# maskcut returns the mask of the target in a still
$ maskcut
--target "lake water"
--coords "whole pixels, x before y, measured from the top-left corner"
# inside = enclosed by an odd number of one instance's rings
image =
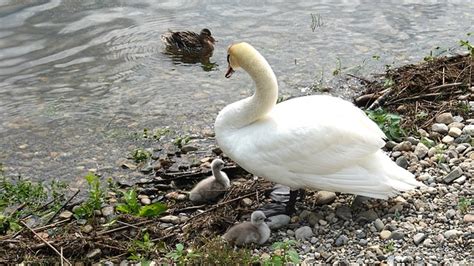
[[[34,179],[50,179],[79,180],[90,168],[113,172],[117,166],[116,161],[139,145],[129,134],[146,128],[153,129],[167,127],[186,134],[212,130],[213,122],[218,111],[227,104],[251,94],[252,86],[248,77],[241,70],[230,79],[223,78],[226,67],[226,47],[233,42],[246,41],[254,45],[270,62],[279,80],[280,92],[287,96],[311,93],[311,88],[325,87],[334,70],[350,68],[362,75],[382,71],[385,64],[400,64],[419,61],[437,46],[444,48],[455,48],[459,39],[466,39],[466,33],[474,31],[474,1],[386,1],[376,4],[371,1],[285,1],[85,1],[4,1],[0,3],[0,160],[9,175],[19,175]],[[210,71],[200,64],[187,64],[174,60],[164,53],[159,36],[168,29],[198,31],[202,28],[209,28],[218,41],[211,61],[215,65]],[[354,94],[349,86],[331,89],[330,93],[347,97]]]

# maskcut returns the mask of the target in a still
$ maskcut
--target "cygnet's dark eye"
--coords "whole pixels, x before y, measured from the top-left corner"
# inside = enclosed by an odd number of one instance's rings
[[[227,61],[230,65],[230,54],[228,54],[227,57]]]

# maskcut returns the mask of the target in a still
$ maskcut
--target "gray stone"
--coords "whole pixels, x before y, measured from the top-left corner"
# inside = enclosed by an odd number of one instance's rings
[[[66,211],[61,212],[59,216],[59,218],[64,219],[70,219],[73,215],[74,214],[70,211],[66,210]]]
[[[467,179],[467,177],[463,175],[463,176],[460,177],[454,180],[453,182],[459,184],[463,184]]]
[[[396,164],[401,167],[405,169],[407,169],[409,164],[407,158],[406,160],[405,156],[401,156],[396,159]]]
[[[312,212],[308,215],[307,219],[308,223],[312,226],[313,226],[319,223],[319,221],[324,219],[324,217],[322,215]]]
[[[180,218],[178,216],[172,215],[166,215],[168,216],[161,217],[159,220],[164,223],[178,224],[180,222]]]
[[[348,243],[349,239],[346,235],[341,235],[336,239],[335,244],[335,246],[340,246],[344,245]]]
[[[462,135],[460,136],[454,140],[454,143],[460,144],[461,143],[471,143],[472,137],[469,135]]]
[[[415,244],[418,245],[426,239],[427,235],[423,233],[416,233],[418,234],[414,235],[413,239]]]
[[[431,130],[438,133],[443,134],[443,135],[448,133],[448,126],[444,124],[440,123],[436,123],[432,125]]]
[[[114,214],[114,207],[112,206],[107,206],[103,208],[102,207],[101,212],[102,216],[106,217],[110,216]]]
[[[309,240],[314,235],[312,229],[308,226],[304,226],[299,228],[294,232],[295,234],[295,238],[298,240]]]
[[[196,146],[192,145],[188,144],[190,145],[184,145],[181,149],[181,150],[183,153],[187,153],[192,151],[196,151],[199,149]]]
[[[341,206],[336,209],[336,216],[344,220],[351,220],[352,218],[351,208],[349,206],[345,205]]]
[[[378,217],[374,222],[374,225],[378,232],[379,230],[379,232],[382,231],[385,225],[384,224]]]
[[[436,118],[436,122],[438,123],[442,123],[447,125],[455,121],[451,113],[440,113]]]
[[[429,150],[427,146],[426,148],[426,145],[420,142],[420,143],[417,144],[414,151],[415,155],[420,159],[422,159],[427,155]]]
[[[322,191],[318,191],[315,196],[316,197],[315,204],[318,205],[324,205],[332,203],[336,198],[336,194],[333,192]]]
[[[390,235],[390,239],[399,240],[403,239],[405,237],[405,233],[402,232],[397,230],[397,231],[392,232]]]
[[[393,151],[411,151],[412,149],[412,144],[408,141],[404,141],[396,145],[393,149]]]
[[[359,242],[360,245],[365,246],[368,244],[368,240],[366,239],[360,239]]]
[[[447,219],[450,219],[456,216],[456,211],[452,209],[451,209],[447,211],[445,215]]]
[[[456,138],[458,137],[462,134],[462,130],[456,127],[451,127],[448,132],[449,136],[454,137],[452,138]]]
[[[454,143],[454,138],[448,135],[444,137],[443,136],[442,141],[443,143],[450,144]]]
[[[450,173],[443,178],[443,181],[446,183],[450,183],[454,180],[460,177],[463,173],[462,169],[459,167],[455,167]]]
[[[462,232],[455,229],[450,229],[452,230],[449,230],[445,232],[444,232],[443,236],[447,239],[453,239],[462,234]]]
[[[265,223],[271,228],[269,229],[278,229],[284,227],[290,223],[291,217],[287,215],[283,214],[279,214],[281,215],[277,215],[269,217],[268,216],[269,221]]]
[[[463,132],[462,130],[463,134],[464,134],[468,135],[472,137],[474,136],[474,125],[467,125],[463,128]]]
[[[99,248],[97,248],[92,250],[86,254],[86,258],[90,259],[98,257],[102,252],[101,251]]]
[[[392,141],[387,141],[385,145],[386,148],[390,150],[392,150],[397,144],[396,142]]]
[[[414,137],[410,136],[405,139],[410,142],[412,145],[416,145],[418,144],[420,140]]]
[[[91,225],[84,225],[86,226],[82,227],[82,232],[87,233],[87,234],[91,232],[92,232],[93,228]]]
[[[369,209],[371,210],[364,211],[359,213],[357,217],[357,221],[361,223],[364,222],[370,222],[376,220],[378,217],[379,219],[377,212],[373,211],[375,210]]]

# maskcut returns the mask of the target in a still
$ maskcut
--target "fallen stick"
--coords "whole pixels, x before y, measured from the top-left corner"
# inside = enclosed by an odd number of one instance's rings
[[[373,110],[383,105],[386,100],[390,95],[392,92],[392,88],[387,88],[389,89],[384,90],[382,95],[375,100],[369,107],[368,110]]]
[[[462,91],[456,91],[454,92],[442,92],[432,93],[421,95],[419,95],[411,97],[407,97],[403,98],[388,102],[387,105],[389,105],[393,104],[407,100],[413,100],[420,99],[428,97],[439,96],[445,95],[456,94],[462,93]]]
[[[19,222],[24,226],[30,231],[43,242],[47,245],[60,256],[61,260],[64,261],[70,265],[72,265],[67,259],[63,257],[62,253],[61,253],[52,245],[44,239],[27,225],[25,222],[21,221]]]
[[[435,90],[440,89],[448,88],[461,85],[464,83],[460,82],[456,82],[454,83],[444,84],[429,88],[428,90],[431,91]]]
[[[81,191],[79,190],[77,190],[75,194],[68,199],[52,216],[46,223],[47,226],[58,214],[76,195]]]
[[[98,232],[97,235],[101,235],[108,234],[114,232],[120,231],[128,228],[132,225],[130,224],[131,225],[127,225],[104,231]],[[148,220],[140,222],[139,222],[133,225],[133,226],[137,226],[146,224],[154,222],[153,220]]]

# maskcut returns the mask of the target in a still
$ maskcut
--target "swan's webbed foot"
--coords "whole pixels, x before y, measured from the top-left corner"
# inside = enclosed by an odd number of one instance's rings
[[[294,214],[296,211],[296,207],[295,207],[298,196],[298,195],[300,196],[300,200],[304,199],[305,195],[306,194],[304,189],[295,190],[291,190],[290,188],[290,192],[289,199],[286,205],[286,213],[289,215]]]

